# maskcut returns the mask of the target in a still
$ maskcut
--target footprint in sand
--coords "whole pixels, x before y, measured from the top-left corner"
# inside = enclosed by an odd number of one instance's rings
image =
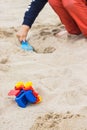
[[[8,61],[8,57],[1,57],[0,60],[0,64],[6,64]]]
[[[9,67],[9,65],[7,65],[8,59],[8,57],[0,57],[0,71],[8,71]]]
[[[64,92],[63,95],[65,97],[65,101],[70,105],[75,105],[80,104],[82,100],[81,97],[80,93],[74,90],[70,90],[72,91]]]
[[[13,27],[9,28],[0,28],[0,38],[8,38],[13,36],[17,31],[17,29]]]

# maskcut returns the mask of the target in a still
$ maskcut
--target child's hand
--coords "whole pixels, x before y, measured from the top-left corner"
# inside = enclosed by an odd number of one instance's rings
[[[21,29],[17,32],[16,36],[17,36],[20,42],[22,42],[24,40],[25,42],[29,29],[30,29],[29,26],[25,25],[22,25]]]

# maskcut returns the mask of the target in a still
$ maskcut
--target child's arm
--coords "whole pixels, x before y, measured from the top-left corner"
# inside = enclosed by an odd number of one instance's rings
[[[31,4],[29,5],[27,11],[25,13],[23,24],[25,25],[29,25],[27,26],[31,27],[34,21],[38,15],[39,13],[47,2],[47,0],[32,0]]]
[[[19,41],[26,40],[27,35],[29,30],[34,22],[39,13],[45,5],[47,2],[47,0],[32,0],[31,4],[29,5],[27,11],[25,13],[23,23],[21,29],[17,32],[17,36],[19,40]]]

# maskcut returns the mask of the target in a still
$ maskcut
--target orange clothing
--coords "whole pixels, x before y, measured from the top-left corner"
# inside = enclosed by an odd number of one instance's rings
[[[63,24],[64,24],[67,31],[72,34],[76,34],[79,35],[81,33],[87,37],[87,9],[86,0],[49,0],[49,3],[56,13],[57,13],[61,20]]]

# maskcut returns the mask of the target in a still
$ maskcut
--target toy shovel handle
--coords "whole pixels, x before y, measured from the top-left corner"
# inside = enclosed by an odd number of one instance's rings
[[[20,90],[10,90],[10,93],[9,91],[8,96],[17,96],[20,92]]]

